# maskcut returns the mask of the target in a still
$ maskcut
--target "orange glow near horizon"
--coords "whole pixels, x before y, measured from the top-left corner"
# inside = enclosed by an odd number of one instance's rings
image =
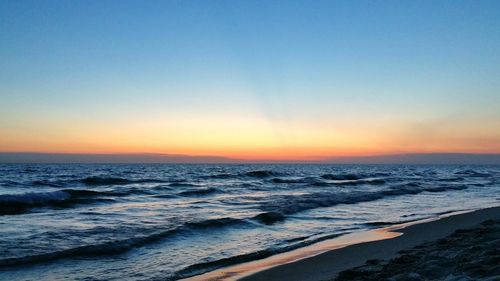
[[[500,133],[495,129],[500,122],[498,118],[480,118],[474,115],[463,115],[458,118],[442,121],[422,122],[419,117],[402,115],[397,118],[383,118],[379,116],[357,115],[357,119],[334,117],[320,119],[300,118],[292,116],[287,119],[277,120],[255,112],[244,115],[232,113],[215,113],[211,112],[206,114],[165,116],[161,114],[126,115],[119,119],[105,119],[101,118],[87,119],[71,116],[65,119],[33,119],[17,121],[16,126],[4,128],[0,127],[0,151],[7,152],[84,153],[101,153],[105,154],[128,153],[146,153],[179,154],[195,156],[217,156],[248,160],[320,160],[331,157],[342,156],[358,156],[409,153],[443,153],[450,152],[473,153],[500,153]]]
[[[159,133],[157,129],[151,130],[94,130],[94,134],[84,130],[65,131],[63,135],[4,134],[0,142],[0,150],[4,152],[78,153],[98,154],[143,153],[179,154],[195,156],[218,156],[246,160],[321,160],[329,157],[344,156],[358,156],[405,153],[440,153],[451,152],[474,153],[500,153],[500,143],[491,139],[472,139],[438,135],[420,139],[410,135],[391,135],[390,130],[377,134],[367,129],[361,132],[354,131],[339,133],[324,133],[320,130],[301,128],[297,128],[286,133],[277,133],[264,127],[244,128],[235,128],[228,130],[215,126],[192,132],[188,130],[171,130],[166,133]]]

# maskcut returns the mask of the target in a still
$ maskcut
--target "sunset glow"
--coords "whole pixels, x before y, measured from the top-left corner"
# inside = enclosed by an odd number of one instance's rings
[[[300,1],[282,8],[277,2],[246,1],[213,3],[176,1],[150,2],[148,7],[137,8],[138,2],[97,2],[87,7],[84,2],[67,5],[29,5],[25,2],[1,2],[0,85],[0,152],[134,153],[139,152],[223,156],[243,159],[300,160],[324,159],[331,156],[434,152],[500,153],[500,34],[495,2],[456,5],[451,2],[408,2],[404,7],[391,1],[381,3],[340,1],[320,1],[311,6]]]

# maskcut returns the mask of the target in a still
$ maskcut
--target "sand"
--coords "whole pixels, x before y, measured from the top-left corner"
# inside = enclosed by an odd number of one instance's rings
[[[487,220],[478,227],[470,229],[458,230],[451,235],[436,241],[427,242],[411,249],[402,251],[399,256],[390,260],[371,260],[360,267],[340,272],[335,281],[357,281],[380,280],[449,280],[500,280],[500,220]]]
[[[310,257],[268,268],[239,279],[245,281],[276,281],[283,280],[292,281],[297,280],[304,281],[335,280],[338,276],[338,280],[441,280],[500,280],[499,276],[495,277],[499,270],[496,264],[500,264],[498,260],[498,220],[500,220],[500,206],[451,216],[432,221],[405,226],[398,226],[384,229],[389,232],[399,232],[403,234],[393,238],[356,244],[332,250]],[[471,253],[462,250],[471,248]],[[477,255],[476,262],[472,256]],[[480,267],[481,261],[485,265]]]

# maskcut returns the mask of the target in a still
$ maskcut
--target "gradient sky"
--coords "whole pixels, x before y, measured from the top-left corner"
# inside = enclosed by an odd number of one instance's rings
[[[149,152],[226,156],[253,159],[307,159],[327,156],[419,152],[461,152],[500,153],[500,1],[216,1],[38,1],[0,0],[0,151],[111,153]]]

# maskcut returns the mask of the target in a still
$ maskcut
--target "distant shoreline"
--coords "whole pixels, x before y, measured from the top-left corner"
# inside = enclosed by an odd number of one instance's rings
[[[202,156],[175,154],[143,153],[101,154],[65,153],[45,153],[23,152],[0,152],[0,164],[345,164],[349,165],[366,164],[375,165],[379,164],[426,165],[500,165],[500,154],[449,153],[423,153],[403,154],[360,156],[352,156],[332,157],[326,156],[312,160],[303,160],[299,159],[293,160],[279,160],[265,159],[249,160],[217,156],[206,155]]]

